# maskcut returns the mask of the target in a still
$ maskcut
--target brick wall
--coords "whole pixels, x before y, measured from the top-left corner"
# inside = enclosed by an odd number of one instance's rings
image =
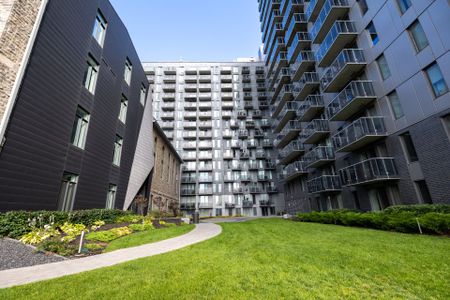
[[[154,210],[157,206],[158,198],[161,197],[168,200],[173,200],[179,203],[180,199],[180,195],[179,193],[181,176],[180,173],[180,163],[172,149],[169,145],[157,130],[154,130],[154,136],[156,143],[154,143],[155,159],[151,190]]]
[[[3,118],[4,112],[22,60],[25,53],[26,47],[36,20],[40,6],[43,0],[0,0],[0,120]]]

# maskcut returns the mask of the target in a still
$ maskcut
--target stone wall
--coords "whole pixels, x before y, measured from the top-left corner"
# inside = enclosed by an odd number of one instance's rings
[[[40,6],[43,0],[0,0],[0,121],[3,119],[7,103],[11,94],[14,83],[20,67],[21,62],[24,56],[29,39],[36,21]]]
[[[153,132],[155,140],[154,142],[155,160],[152,182],[151,188],[152,208],[157,211],[161,200],[166,204],[166,208],[171,201],[175,201],[179,207],[180,197],[180,179],[181,181],[180,169],[181,163],[177,158],[176,153],[161,132],[154,128],[154,132]]]

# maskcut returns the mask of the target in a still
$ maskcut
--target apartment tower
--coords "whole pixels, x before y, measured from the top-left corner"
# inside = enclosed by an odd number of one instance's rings
[[[268,91],[275,139],[274,144],[279,154],[278,163],[284,169],[281,173],[285,190],[286,209],[291,212],[345,208],[376,211],[395,204],[432,203],[450,203],[450,142],[450,95],[449,91],[450,75],[450,9],[448,0],[413,1],[409,0],[258,0],[266,61]]]
[[[197,210],[203,216],[216,216],[241,215],[250,216],[273,215],[279,210],[284,209],[284,202],[277,197],[277,187],[275,183],[275,168],[272,137],[267,129],[271,126],[269,115],[265,81],[266,77],[264,63],[245,61],[226,63],[144,63],[144,68],[153,90],[154,104],[154,116],[183,159],[181,183],[181,210],[186,214],[191,214]]]

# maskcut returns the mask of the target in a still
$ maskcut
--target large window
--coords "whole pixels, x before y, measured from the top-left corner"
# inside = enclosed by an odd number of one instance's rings
[[[397,3],[402,14],[404,14],[409,8],[410,6],[411,8],[411,0],[397,0]]]
[[[140,101],[141,105],[145,106],[146,100],[147,91],[144,85],[141,86],[140,97]]]
[[[416,20],[408,29],[408,33],[409,32],[417,52],[421,51],[429,45],[429,43],[426,36],[424,31],[420,23]]]
[[[130,85],[132,73],[132,66],[131,61],[127,57],[125,64],[124,78],[128,85]]]
[[[412,139],[410,134],[408,133],[404,133],[406,134],[402,134],[401,136],[406,153],[407,157],[409,162],[414,162],[418,161],[418,158],[416,150]]]
[[[90,53],[87,62],[87,69],[85,73],[85,77],[84,84],[85,88],[88,89],[94,95],[98,76],[99,69],[99,65]]]
[[[121,156],[122,152],[123,140],[120,136],[116,135],[114,147],[113,164],[117,166],[120,166]]]
[[[76,191],[77,187],[78,177],[77,175],[65,172],[63,175],[58,202],[58,210],[63,211],[71,211],[73,210]]]
[[[100,46],[103,46],[104,41],[106,32],[107,23],[103,15],[99,9],[95,21],[92,36],[96,39]]]
[[[87,134],[89,123],[89,113],[84,110],[80,107],[78,107],[77,110],[75,120],[73,126],[71,139],[71,143],[75,146],[79,148],[84,149],[86,141]]]
[[[117,186],[113,184],[110,184],[109,186],[106,203],[106,209],[113,209],[115,208],[115,204],[117,191]]]
[[[431,65],[425,70],[429,81],[434,93],[435,97],[438,97],[448,92],[448,87],[444,78],[443,77],[441,70],[437,63],[434,63]]]
[[[374,26],[373,22],[370,22],[366,28],[366,29],[368,32],[370,37],[373,44],[374,45],[376,45],[379,41],[379,37],[376,30],[375,25]]]
[[[431,204],[433,203],[432,198],[425,180],[421,180],[415,182],[417,190],[418,190],[420,197],[421,202],[424,203]]]
[[[386,59],[384,55],[383,54],[376,59],[376,60],[382,79],[385,80],[391,77],[391,72],[388,64]]]
[[[388,95],[388,99],[394,115],[395,119],[398,119],[404,116],[404,113],[401,104],[400,99],[396,91],[395,91]]]
[[[119,119],[124,125],[126,122],[127,114],[128,104],[128,100],[123,94],[121,98],[121,103],[119,115]]]

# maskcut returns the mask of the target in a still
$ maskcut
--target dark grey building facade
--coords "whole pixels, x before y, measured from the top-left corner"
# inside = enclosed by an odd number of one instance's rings
[[[146,105],[148,84],[138,56],[125,27],[108,1],[51,0],[43,6],[42,15],[23,74],[16,97],[10,99],[14,104],[4,131],[4,142],[0,154],[0,211],[24,209],[29,210],[63,210],[101,208],[127,208],[126,198],[134,198],[129,189],[133,163],[136,163],[136,150],[142,129],[142,121],[147,106],[151,117],[151,99]],[[144,178],[146,171],[134,170],[135,177]],[[148,125],[151,136],[152,124],[151,119]],[[141,183],[133,182],[134,190]],[[152,150],[147,155],[153,157]]]
[[[291,212],[348,208],[376,211],[395,204],[430,203],[450,203],[450,162],[449,157],[450,109],[450,37],[448,29],[450,24],[450,3],[445,0],[414,1],[410,0],[278,0],[259,0],[259,6],[268,74],[267,82],[271,98],[273,129],[276,136],[275,143],[281,154],[279,163],[284,168],[282,176],[285,188],[286,210]]]

